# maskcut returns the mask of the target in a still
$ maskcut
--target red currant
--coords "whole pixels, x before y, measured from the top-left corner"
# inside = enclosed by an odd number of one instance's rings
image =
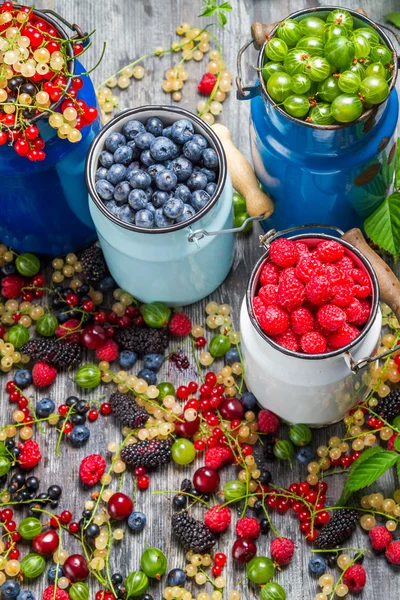
[[[148,476],[147,475],[143,475],[139,477],[138,476],[137,482],[138,488],[144,490],[148,488],[150,484],[150,480]]]
[[[192,381],[188,384],[189,393],[190,392],[192,394],[196,393],[198,389],[198,384],[196,382]]]
[[[134,468],[134,474],[137,478],[138,477],[145,475],[146,473],[147,472],[145,467],[141,466]]]
[[[64,404],[63,404],[58,407],[58,413],[61,415],[66,415],[68,413],[69,409],[68,405]]]
[[[66,524],[70,522],[72,518],[72,514],[69,510],[65,510],[61,513],[60,517],[60,521],[64,524]]]
[[[91,300],[85,300],[82,304],[82,308],[87,312],[93,312],[95,309],[95,305],[93,301]],[[105,317],[105,312],[104,315]]]
[[[222,569],[222,567],[218,565],[214,565],[211,570],[213,575],[217,577],[217,576],[221,575]]]
[[[198,337],[197,339],[196,337],[195,346],[197,348],[201,348],[205,347],[207,342],[205,338],[203,337]]]
[[[37,126],[34,125],[28,126],[25,131],[25,135],[26,139],[31,140],[33,140],[37,138],[39,134],[39,130]]]
[[[90,422],[96,421],[99,415],[99,412],[95,409],[91,409],[88,414],[88,418]]]
[[[204,451],[205,447],[205,442],[202,440],[196,440],[194,444],[195,450],[199,452]]]
[[[185,400],[188,398],[190,391],[188,387],[183,385],[181,387],[180,385],[176,391],[176,395],[179,399],[184,400]]]
[[[225,565],[227,558],[225,554],[220,552],[218,553],[216,553],[214,557],[214,563],[219,566],[221,566],[221,567]]]
[[[79,524],[76,522],[71,522],[68,527],[68,531],[73,534],[78,532],[79,530]]]
[[[110,404],[108,403],[102,403],[100,407],[100,411],[102,415],[108,415],[111,413],[112,409]]]
[[[208,372],[205,377],[205,381],[210,387],[211,385],[213,388],[217,381],[217,378],[214,372]]]
[[[72,429],[73,431],[73,424],[67,421],[64,426],[64,433],[67,434],[71,433]]]

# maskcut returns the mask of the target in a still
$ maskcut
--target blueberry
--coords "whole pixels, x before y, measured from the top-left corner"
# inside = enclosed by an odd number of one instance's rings
[[[30,371],[26,369],[18,369],[15,374],[14,379],[16,383],[20,388],[24,388],[32,383],[32,376]]]
[[[204,166],[208,169],[212,169],[214,170],[218,168],[219,163],[218,156],[215,150],[211,148],[207,148],[203,151],[202,156],[202,161]]]
[[[17,599],[18,600],[36,600],[36,597],[34,593],[28,590],[25,590],[18,594]]]
[[[123,369],[128,369],[133,366],[134,366],[137,361],[137,356],[135,352],[127,350],[123,350],[119,354],[118,360],[120,365]]]
[[[128,167],[126,173],[126,178],[129,182],[129,178],[132,173],[139,170],[140,168],[140,163],[137,161],[133,161]]]
[[[138,373],[138,377],[145,380],[146,381],[148,385],[155,385],[157,382],[157,378],[156,373],[152,370],[144,368],[142,368]]]
[[[106,180],[101,179],[95,182],[95,187],[96,191],[102,200],[111,200],[113,197],[114,191],[114,187],[111,183]]]
[[[113,164],[108,171],[106,179],[114,186],[125,179],[126,173],[127,170],[125,166],[121,164]]]
[[[145,127],[147,129],[145,130],[157,137],[163,135],[163,124],[161,120],[156,117],[152,117],[147,120]]]
[[[140,157],[141,162],[144,167],[149,167],[154,164],[155,164],[155,161],[151,154],[150,150],[146,149],[141,152]]]
[[[157,210],[152,203],[153,202],[147,202],[145,208],[153,214],[153,218],[154,217],[156,210]]]
[[[104,293],[105,292],[113,290],[115,286],[115,282],[111,276],[107,276],[101,280],[99,284],[99,290]]]
[[[183,149],[183,155],[188,159],[193,162],[199,162],[202,156],[202,151],[203,153],[204,148],[194,141],[190,140],[184,144]]]
[[[175,568],[170,571],[169,572],[167,576],[167,585],[172,587],[177,586],[181,587],[185,585],[186,581],[186,574],[184,570],[179,568]]]
[[[90,436],[90,432],[88,428],[84,425],[78,425],[73,428],[71,432],[68,436],[70,442],[73,447],[80,447],[84,445],[88,440]]]
[[[147,519],[145,514],[139,511],[136,511],[131,513],[129,517],[127,522],[128,526],[132,531],[139,532],[143,530],[146,524]]]
[[[113,215],[117,215],[119,207],[115,200],[111,200],[107,202],[106,201],[105,205],[108,211],[112,213]]]
[[[146,190],[151,184],[151,180],[150,175],[145,171],[141,169],[132,172],[129,177],[129,183],[133,189],[141,189]]]
[[[99,158],[99,162],[104,168],[109,169],[114,163],[114,158],[112,153],[106,151],[102,151],[100,154]]]
[[[167,138],[172,139],[172,126],[167,126],[169,127],[164,128],[162,132],[162,135]]]
[[[183,200],[183,202],[188,203],[190,202],[191,196],[191,192],[187,185],[183,184],[179,184],[176,188],[173,195]]]
[[[153,134],[146,131],[142,133],[140,133],[136,136],[135,141],[137,147],[143,150],[146,150],[150,148],[151,144],[155,138]]]
[[[150,353],[143,356],[143,365],[145,369],[149,369],[157,372],[161,367],[164,361],[164,357],[162,354]]]
[[[173,222],[173,220],[165,216],[162,208],[157,208],[154,214],[154,222],[156,227],[161,228],[170,226]]]
[[[96,172],[95,175],[95,181],[97,181],[101,179],[106,179],[106,178],[108,171],[109,170],[104,167],[99,167]]]
[[[315,575],[319,576],[325,573],[327,567],[325,559],[322,557],[317,555],[313,555],[310,559],[308,565],[310,572]]]
[[[61,566],[53,565],[48,568],[47,573],[47,577],[50,583],[54,582],[56,578],[57,570],[58,568],[58,578],[61,578],[63,575],[63,570]]]
[[[182,119],[175,121],[172,125],[171,134],[174,141],[180,144],[183,144],[188,141],[191,140],[194,134],[194,128],[192,122],[187,119]]]
[[[215,182],[217,177],[216,174],[216,172],[204,167],[200,169],[203,174],[206,175],[208,183],[209,182]]]
[[[182,182],[187,180],[191,174],[193,169],[192,163],[188,159],[183,156],[181,156],[172,161],[171,166],[172,169],[176,175],[179,182]]]
[[[135,225],[139,227],[148,228],[152,228],[154,224],[154,218],[153,213],[146,209],[142,209],[137,212],[135,216]]]
[[[241,402],[243,405],[246,411],[253,411],[257,404],[257,400],[255,396],[250,392],[244,392],[241,397]]]
[[[7,580],[1,587],[1,597],[5,600],[15,600],[20,592],[20,586],[18,582],[13,580]]]
[[[133,160],[137,160],[140,156],[141,152],[139,148],[137,147],[135,141],[133,140],[131,140],[127,142],[127,146],[129,146],[132,150],[133,153],[132,158]]]
[[[147,172],[150,176],[152,181],[154,182],[156,178],[157,175],[164,170],[165,170],[165,166],[159,163],[154,163],[154,164],[148,167]]]
[[[186,183],[190,190],[194,191],[195,190],[204,190],[208,183],[207,178],[204,173],[203,173],[199,171],[191,174]]]
[[[132,209],[136,210],[140,210],[145,208],[147,203],[147,195],[145,191],[141,189],[133,189],[129,194],[128,198],[128,202]]]
[[[114,199],[118,202],[127,202],[131,189],[131,187],[128,182],[129,181],[122,181],[115,187],[114,194]]]
[[[133,223],[135,218],[135,214],[131,207],[126,204],[124,206],[120,207],[117,216],[122,222],[129,223]]]
[[[311,446],[304,446],[297,451],[296,455],[296,459],[302,464],[306,465],[313,459],[314,455],[314,451]]]
[[[189,219],[195,215],[196,213],[195,209],[189,204],[184,203],[184,208],[182,213],[176,220],[177,223],[183,222]]]
[[[191,141],[194,142],[200,146],[203,150],[208,147],[208,143],[206,139],[203,135],[199,134],[195,134],[192,139]]]
[[[126,140],[125,136],[118,132],[112,132],[106,137],[105,144],[105,149],[113,153],[120,147],[124,145],[126,145]]]
[[[208,193],[203,190],[197,190],[193,192],[191,200],[191,204],[196,211],[197,212],[199,211],[207,205],[210,199],[210,197]]]
[[[173,196],[166,202],[163,208],[163,213],[164,211],[165,216],[171,219],[175,219],[180,216],[183,212],[184,208],[184,204],[182,200]]]
[[[173,160],[169,159],[166,160],[161,163],[163,164],[165,168],[170,170],[171,168],[171,167]]]
[[[172,159],[176,156],[177,148],[173,141],[166,137],[160,136],[153,141],[150,147],[150,151],[151,155],[155,160],[160,162],[164,161],[168,159]]]
[[[122,129],[123,134],[125,135],[128,140],[134,140],[135,137],[140,133],[144,132],[145,129],[144,124],[137,120],[131,120],[124,124],[124,125]]]
[[[153,205],[157,208],[162,208],[163,205],[167,202],[170,197],[170,193],[163,191],[157,191],[153,193],[152,198]]]
[[[213,196],[217,188],[217,185],[214,183],[208,183],[205,189],[206,192],[211,196]]]
[[[114,159],[115,163],[119,163],[128,166],[131,162],[133,160],[133,156],[134,152],[132,147],[128,145],[125,145],[120,147],[115,151],[114,155]]]
[[[172,191],[176,187],[177,181],[177,177],[173,170],[164,169],[164,170],[158,173],[155,178],[155,182],[158,189],[164,191]]]
[[[235,348],[230,348],[225,355],[225,360],[228,365],[231,365],[236,362],[240,362],[240,356],[238,350]]]

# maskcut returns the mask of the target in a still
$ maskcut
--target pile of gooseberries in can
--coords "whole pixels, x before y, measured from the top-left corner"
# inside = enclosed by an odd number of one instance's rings
[[[385,44],[375,29],[363,23],[359,28],[350,13],[342,9],[335,9],[324,18],[313,13],[298,20],[286,19],[279,24],[273,37],[268,40],[264,48],[264,64],[262,68],[262,75],[269,95],[273,101],[291,116],[318,125],[326,125],[350,123],[361,117],[364,112],[386,100],[394,66],[393,53]]]

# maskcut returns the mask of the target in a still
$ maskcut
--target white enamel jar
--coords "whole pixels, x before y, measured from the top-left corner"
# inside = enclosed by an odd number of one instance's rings
[[[255,396],[262,407],[270,409],[282,419],[290,423],[304,423],[314,427],[322,426],[338,421],[356,404],[365,398],[368,392],[368,387],[363,381],[361,364],[355,364],[371,357],[375,355],[380,340],[382,324],[381,312],[379,308],[379,288],[376,276],[370,263],[354,246],[342,240],[358,268],[363,268],[369,274],[372,286],[372,306],[369,320],[364,326],[360,334],[352,343],[341,349],[324,354],[308,355],[288,350],[278,345],[261,330],[252,309],[252,299],[256,292],[261,269],[268,255],[268,250],[257,264],[251,276],[240,314],[241,348],[244,362],[246,386]],[[330,235],[312,233],[290,236],[291,240],[311,239],[322,240],[336,238]]]

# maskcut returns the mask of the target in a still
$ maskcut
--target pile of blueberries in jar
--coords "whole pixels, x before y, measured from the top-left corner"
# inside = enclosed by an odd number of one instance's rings
[[[114,131],[108,135],[99,158],[99,166],[96,172],[96,190],[108,210],[121,221],[143,228],[163,228],[186,221],[204,208],[210,201],[217,187],[219,167],[219,160],[216,151],[208,145],[206,138],[202,135],[196,134],[192,122],[187,119],[179,119],[166,128],[160,118],[152,117],[144,124],[137,119],[130,120],[123,125],[121,132]]]

